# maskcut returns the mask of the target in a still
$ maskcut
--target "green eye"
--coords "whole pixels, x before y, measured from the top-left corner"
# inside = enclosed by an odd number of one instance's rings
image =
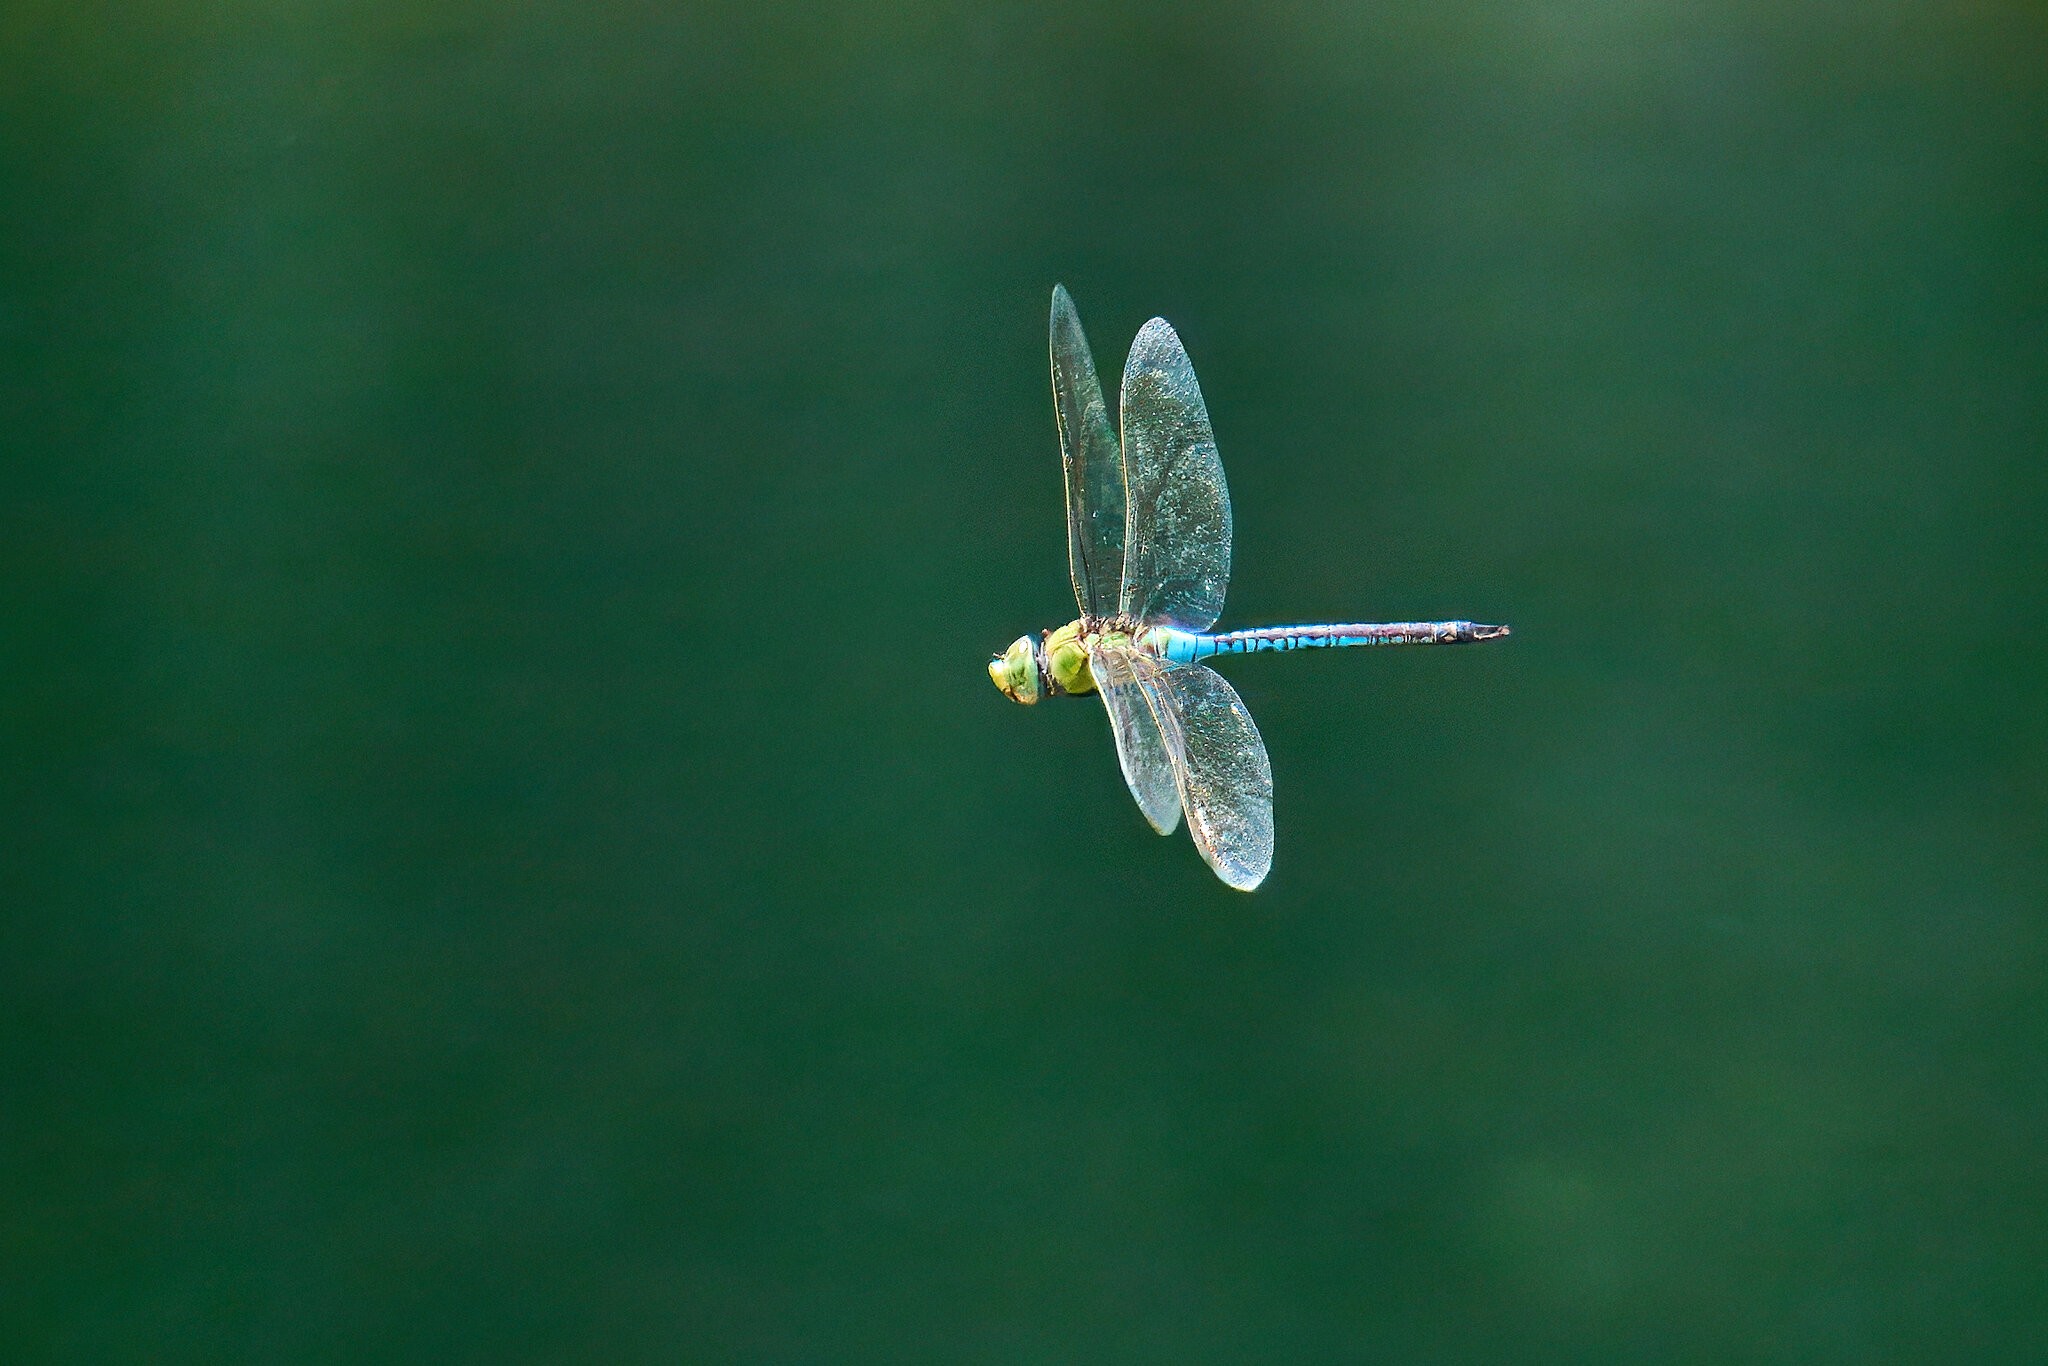
[[[1004,654],[992,658],[988,667],[991,679],[1006,696],[1021,704],[1030,705],[1039,700],[1041,690],[1035,652],[1030,637],[1024,636],[1015,641]]]

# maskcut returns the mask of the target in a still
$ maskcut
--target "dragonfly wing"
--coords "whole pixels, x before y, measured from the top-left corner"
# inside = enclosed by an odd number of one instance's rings
[[[1228,583],[1231,539],[1230,505],[1220,457],[1193,367],[1176,332],[1162,319],[1154,318],[1141,329],[1129,353],[1122,384],[1121,415],[1127,504],[1120,611],[1142,623],[1166,622],[1193,631],[1206,631],[1220,615]]]
[[[1191,833],[1203,857],[1226,884],[1247,892],[1260,884],[1270,870],[1273,847],[1272,776],[1266,748],[1241,698],[1222,676],[1200,664],[1180,666],[1149,656],[1133,655],[1134,672],[1169,752]]]
[[[1174,761],[1136,672],[1140,658],[1126,646],[1098,646],[1090,655],[1091,670],[1109,717],[1119,759],[1126,782],[1146,819],[1161,835],[1170,834],[1178,824],[1182,808]]]
[[[1073,302],[1062,286],[1054,287],[1050,321],[1050,349],[1053,392],[1064,467],[1072,585],[1081,613],[1090,617],[1108,617],[1117,613],[1123,577],[1126,512],[1124,465],[1119,437],[1107,412],[1091,354]]]

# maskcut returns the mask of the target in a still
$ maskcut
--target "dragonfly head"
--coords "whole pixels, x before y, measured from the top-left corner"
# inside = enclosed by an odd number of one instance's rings
[[[1004,695],[1021,704],[1030,705],[1041,699],[1042,691],[1036,644],[1030,635],[1020,637],[1003,653],[992,658],[988,667],[991,679]]]

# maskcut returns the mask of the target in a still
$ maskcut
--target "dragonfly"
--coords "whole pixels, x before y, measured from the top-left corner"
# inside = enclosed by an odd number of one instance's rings
[[[1051,383],[1064,472],[1070,576],[1080,616],[1064,626],[1020,637],[988,663],[989,675],[1002,694],[1027,706],[1047,697],[1097,694],[1105,706],[1123,776],[1143,816],[1162,836],[1172,834],[1183,814],[1201,856],[1227,886],[1250,892],[1266,878],[1273,856],[1273,786],[1269,755],[1250,714],[1231,684],[1202,661],[1221,655],[1359,646],[1466,643],[1507,638],[1509,627],[1461,621],[1289,625],[1209,633],[1222,611],[1231,560],[1231,504],[1207,409],[1185,348],[1171,325],[1155,316],[1138,331],[1124,366],[1117,424],[1112,423],[1075,306],[1064,286],[1054,286],[1050,319]]]

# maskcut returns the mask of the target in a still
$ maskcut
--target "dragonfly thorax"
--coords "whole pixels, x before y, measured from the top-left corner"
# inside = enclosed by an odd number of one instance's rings
[[[1094,693],[1096,685],[1089,662],[1089,650],[1096,641],[1108,635],[1127,634],[1120,622],[1079,619],[1045,632],[1035,639],[1029,635],[1019,637],[1006,651],[990,660],[989,672],[993,682],[1004,695],[1021,704],[1031,705],[1045,696]]]
[[[1088,642],[1093,638],[1084,621],[1076,620],[1047,633],[1042,648],[1042,663],[1053,693],[1079,694],[1095,691],[1095,682],[1089,665]]]

